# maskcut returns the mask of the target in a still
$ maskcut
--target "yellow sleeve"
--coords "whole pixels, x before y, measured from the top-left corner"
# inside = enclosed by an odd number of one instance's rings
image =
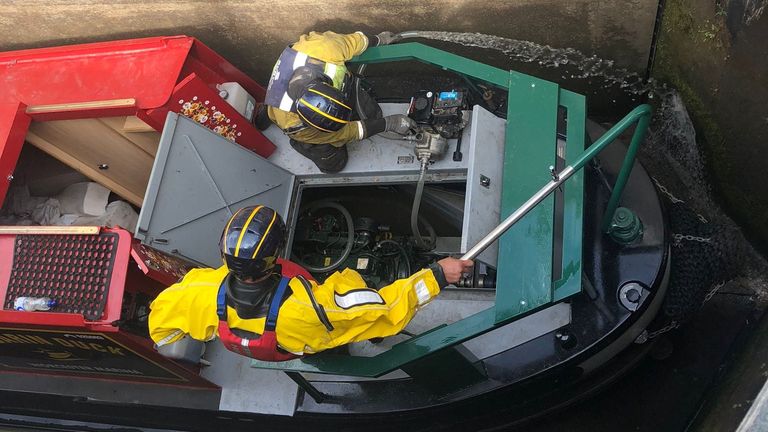
[[[151,304],[148,322],[150,337],[159,346],[174,342],[186,334],[196,340],[207,341],[214,337],[219,319],[216,314],[216,295],[220,284],[227,273],[227,268],[223,266],[218,269],[193,269],[179,282],[163,290]]]
[[[313,293],[318,304],[322,305],[329,322],[333,329],[328,330],[316,313],[304,290],[296,278],[291,283],[293,294],[281,309],[277,329],[278,341],[282,347],[292,352],[314,353],[349,343],[362,341],[374,338],[391,336],[400,332],[412,319],[419,307],[423,306],[439,294],[440,288],[431,270],[424,269],[406,279],[397,280],[393,284],[377,290],[367,288],[363,279],[357,272],[347,269],[342,272],[331,275],[322,286],[313,284]]]
[[[364,52],[367,48],[369,42],[367,37],[361,32],[357,32],[350,34],[340,34],[328,31],[322,33],[316,32],[311,32],[307,35],[302,35],[299,40],[291,48],[323,61],[337,64],[341,64]]]

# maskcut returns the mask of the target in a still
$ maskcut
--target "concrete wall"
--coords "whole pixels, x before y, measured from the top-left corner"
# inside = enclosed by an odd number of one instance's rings
[[[358,30],[373,32],[383,31],[426,30],[477,32],[547,44],[557,47],[570,47],[616,61],[624,67],[641,72],[646,67],[657,4],[656,0],[616,0],[606,1],[584,0],[419,0],[362,1],[354,0],[292,0],[140,1],[4,0],[0,13],[0,50],[7,50],[156,35],[185,34],[199,38],[260,82],[266,81],[275,59],[285,45],[293,41],[302,33],[316,29],[342,32]]]
[[[654,72],[655,76],[671,82],[681,93],[696,127],[698,141],[703,149],[715,194],[724,210],[744,228],[746,236],[763,252],[768,252],[768,183],[765,176],[768,166],[768,0],[667,0]]]

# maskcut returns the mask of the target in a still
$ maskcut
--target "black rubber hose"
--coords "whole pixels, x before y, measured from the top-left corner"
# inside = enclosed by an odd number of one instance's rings
[[[422,163],[422,165],[414,197],[411,214],[411,223],[412,233],[417,247],[423,250],[432,250],[436,245],[436,234],[430,224],[424,223],[430,233],[430,244],[426,243],[421,235],[418,227],[419,217],[418,217],[424,186],[426,174],[426,163]]]
[[[406,264],[406,268],[409,276],[412,274],[412,270],[407,252],[403,246],[397,242],[393,240],[381,240],[376,244],[375,248],[380,248],[384,244],[391,244],[397,247],[404,260]]]
[[[344,218],[347,226],[347,240],[345,248],[339,259],[326,266],[314,266],[301,262],[296,256],[292,257],[294,261],[311,272],[322,273],[330,272],[342,264],[349,256],[352,250],[354,243],[354,227],[352,217],[349,211],[339,203],[328,201],[319,201],[309,205],[307,210],[315,210],[327,208],[331,208],[340,212]]]
[[[366,67],[365,62],[358,67],[354,82],[355,109],[360,120],[364,122],[367,118],[361,105],[359,96],[360,92],[360,81]],[[420,31],[405,31],[397,34],[393,43],[399,42],[403,39],[421,37]],[[393,132],[383,132],[378,135],[391,139],[401,139],[401,136]]]

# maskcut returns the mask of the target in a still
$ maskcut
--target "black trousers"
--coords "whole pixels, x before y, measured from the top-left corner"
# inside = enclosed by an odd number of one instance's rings
[[[330,144],[309,144],[290,139],[290,143],[293,149],[314,162],[317,167],[324,173],[336,173],[342,170],[345,166],[348,160],[348,154],[346,146],[336,147]]]

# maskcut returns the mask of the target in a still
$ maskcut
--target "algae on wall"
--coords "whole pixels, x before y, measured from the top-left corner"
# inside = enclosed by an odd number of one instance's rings
[[[768,14],[764,14],[768,0],[666,0],[653,70],[655,78],[668,82],[678,89],[688,108],[698,133],[698,139],[710,172],[715,196],[726,212],[745,228],[747,236],[764,252],[768,251],[768,184],[763,178],[768,160],[768,43]]]

